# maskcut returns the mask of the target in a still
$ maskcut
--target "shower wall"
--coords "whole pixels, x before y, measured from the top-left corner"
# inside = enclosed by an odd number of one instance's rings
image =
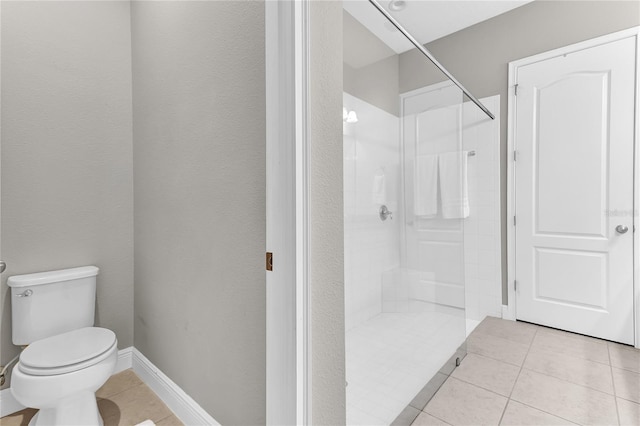
[[[398,92],[406,71],[396,54],[346,11],[343,16],[344,28],[344,108],[357,113],[358,123],[343,123],[344,143],[345,262],[345,292],[346,326],[348,331],[380,313],[419,311],[437,305],[468,309],[467,316],[473,322],[482,320],[486,315],[501,316],[500,285],[500,259],[495,252],[500,250],[499,203],[499,143],[498,120],[487,122],[474,104],[464,103],[458,88],[439,84],[427,86],[405,93]],[[469,159],[468,166],[470,216],[464,220],[456,219],[415,220],[411,216],[413,209],[413,167],[416,152],[407,156],[410,138],[424,138],[422,147],[435,152],[476,151],[476,156]],[[382,203],[394,213],[393,220],[380,221],[377,212]],[[374,188],[384,180],[384,196],[376,195]],[[430,232],[430,239],[418,242],[416,235]],[[400,106],[405,102],[414,102],[415,111]],[[420,133],[414,123],[419,111]]]
[[[345,292],[346,330],[350,329],[382,312],[382,278],[384,273],[399,267],[400,222],[398,213],[400,192],[399,173],[400,150],[398,117],[347,93],[343,94],[344,107],[349,111],[356,111],[358,123],[343,123],[344,151],[344,201],[345,223]],[[382,222],[378,212],[381,205],[386,205],[393,213],[392,217]]]
[[[487,316],[501,317],[500,218],[499,119],[491,120],[471,102],[459,103],[460,95],[456,87],[438,84],[402,95],[403,113],[399,133],[403,139],[399,148],[403,159],[400,175],[404,175],[404,189],[400,191],[400,203],[395,208],[398,220],[394,242],[398,241],[399,262],[393,255],[387,259],[387,264],[394,263],[400,267],[382,270],[382,312],[412,312],[430,309],[434,305],[465,309],[470,328]],[[467,162],[469,216],[464,219],[444,219],[439,215],[428,219],[414,216],[414,167],[417,149],[420,155],[435,154],[460,150],[472,153]],[[499,113],[499,96],[481,99],[495,114]]]
[[[403,265],[407,272],[403,275],[410,280],[399,284],[408,287],[410,299],[458,308],[464,308],[465,299],[464,294],[465,277],[464,270],[464,219],[445,217],[441,198],[447,183],[453,183],[444,180],[441,172],[443,155],[454,154],[462,150],[462,92],[454,85],[447,83],[417,90],[401,97],[402,115],[403,172],[405,191],[404,204],[406,208],[403,220]],[[418,189],[415,177],[420,173],[431,173],[436,176],[432,187]],[[461,193],[456,185],[449,190]],[[420,163],[425,169],[420,172]]]
[[[465,305],[467,322],[472,327],[487,316],[502,317],[501,286],[501,237],[500,214],[500,95],[479,99],[497,118],[492,121],[470,101],[463,104],[463,130],[462,135],[463,151],[475,151],[476,155],[469,158],[468,170],[470,215],[464,222]]]

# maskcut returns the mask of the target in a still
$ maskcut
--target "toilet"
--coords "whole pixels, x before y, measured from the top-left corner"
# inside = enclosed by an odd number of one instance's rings
[[[25,406],[40,409],[28,425],[104,425],[98,410],[95,393],[107,380],[115,369],[118,353],[116,336],[112,331],[104,328],[94,327],[96,280],[99,270],[95,265],[69,269],[15,276],[8,278],[8,285],[11,289],[12,321],[12,340],[15,345],[26,346],[12,372],[11,391],[16,400]]]

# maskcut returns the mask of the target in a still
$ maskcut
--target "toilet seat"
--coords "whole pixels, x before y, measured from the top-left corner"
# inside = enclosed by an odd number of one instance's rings
[[[40,340],[33,343],[24,350],[20,356],[18,367],[23,373],[38,376],[47,376],[65,374],[86,368],[96,364],[105,359],[116,349],[117,342],[115,334],[110,330],[97,327],[86,327]]]

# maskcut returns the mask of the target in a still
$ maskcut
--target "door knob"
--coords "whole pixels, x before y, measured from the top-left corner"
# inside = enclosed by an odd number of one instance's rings
[[[615,229],[617,233],[622,234],[626,233],[628,230],[629,229],[628,226],[621,225],[617,225]]]
[[[0,273],[3,273],[6,269],[6,263],[4,261],[0,261]]]

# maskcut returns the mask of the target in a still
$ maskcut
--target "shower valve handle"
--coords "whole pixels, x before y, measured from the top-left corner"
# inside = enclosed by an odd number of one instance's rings
[[[392,214],[394,214],[390,211],[388,209],[386,205],[382,205],[379,210],[379,216],[382,221],[385,221],[388,217],[391,219],[393,219]]]

